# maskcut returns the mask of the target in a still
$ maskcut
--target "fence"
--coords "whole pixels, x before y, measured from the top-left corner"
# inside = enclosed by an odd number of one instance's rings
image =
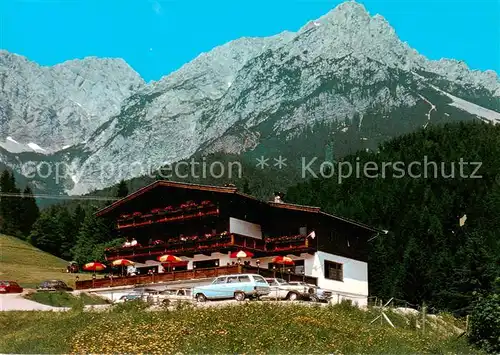
[[[139,275],[135,276],[104,278],[88,280],[76,281],[76,290],[95,288],[125,286],[163,282],[173,281],[214,278],[219,276],[242,273],[257,273],[265,277],[281,276],[280,271],[274,272],[271,270],[245,265],[231,265],[219,267],[185,270],[147,275]],[[304,281],[311,284],[317,285],[317,278],[300,275],[287,273],[283,273],[284,277],[291,281]]]

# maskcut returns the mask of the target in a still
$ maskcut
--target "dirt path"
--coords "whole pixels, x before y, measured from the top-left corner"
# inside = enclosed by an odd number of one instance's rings
[[[64,307],[54,307],[42,304],[23,298],[21,294],[5,294],[0,296],[0,311],[32,311],[36,310],[49,311],[65,311],[70,308]]]

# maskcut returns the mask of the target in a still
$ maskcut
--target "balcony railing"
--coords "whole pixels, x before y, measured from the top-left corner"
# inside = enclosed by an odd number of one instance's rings
[[[207,203],[195,204],[194,203],[188,204],[184,204],[178,207],[174,208],[170,206],[162,209],[153,209],[150,213],[142,214],[141,212],[137,212],[127,215],[122,215],[117,222],[117,228],[122,229],[147,225],[155,223],[165,223],[177,221],[182,221],[209,216],[219,216],[219,209],[213,203],[205,202]]]
[[[113,260],[123,258],[151,257],[155,258],[163,254],[181,255],[208,254],[222,250],[236,247],[266,254],[280,254],[288,252],[305,252],[314,251],[313,247],[306,236],[288,236],[269,238],[262,240],[231,234],[223,233],[223,234],[204,236],[191,236],[172,238],[163,243],[147,246],[140,246],[109,249],[105,251],[106,260]]]
[[[149,257],[147,256],[155,257],[166,254],[177,255],[192,255],[196,253],[209,253],[218,251],[221,249],[228,248],[235,245],[235,236],[226,234],[224,235],[217,235],[210,238],[202,238],[194,240],[181,240],[180,238],[175,241],[168,243],[142,247],[133,247],[117,248],[105,251],[106,259],[110,261],[115,259],[126,258]]]
[[[231,266],[224,266],[216,268],[212,268],[188,270],[160,273],[149,275],[142,275],[121,277],[105,278],[101,278],[90,280],[76,281],[76,290],[85,289],[111,287],[136,285],[162,282],[197,279],[212,278],[219,276],[239,273],[242,267],[238,265],[233,265]]]
[[[268,252],[282,252],[300,250],[305,250],[312,249],[307,236],[301,235],[294,235],[292,236],[271,237],[265,238],[265,250]]]
[[[122,277],[104,278],[99,278],[91,280],[76,281],[76,290],[109,287],[128,286],[173,281],[213,278],[220,276],[241,273],[257,273],[265,277],[281,277],[281,274],[275,273],[271,270],[249,266],[241,265],[232,265],[228,266],[223,266],[215,268],[210,268],[178,271],[154,274],[150,275],[142,275]],[[317,279],[313,277],[294,274],[286,274],[286,279],[292,281],[304,281],[311,284],[317,284]]]

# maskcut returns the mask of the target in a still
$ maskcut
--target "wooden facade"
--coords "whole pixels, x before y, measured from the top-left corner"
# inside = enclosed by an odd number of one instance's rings
[[[97,212],[98,217],[109,219],[115,226],[117,236],[136,240],[138,245],[105,250],[107,261],[124,258],[140,262],[157,259],[160,255],[169,254],[192,260],[205,256],[207,258],[216,253],[227,256],[230,252],[241,250],[251,251],[254,255],[254,260],[261,258],[265,259],[279,255],[312,256],[319,251],[365,262],[368,257],[368,247],[367,240],[378,230],[362,224],[322,212],[318,207],[302,206],[290,204],[261,201],[238,191],[235,187],[219,187],[163,181],[158,181],[124,198]],[[197,278],[195,274],[202,275],[202,270],[197,269],[158,274],[154,275],[157,281],[164,281],[182,278]],[[237,233],[231,230],[230,219],[258,226],[260,235],[256,237]],[[112,283],[134,284],[149,280],[153,277],[149,275],[140,275],[133,279],[125,278],[120,281],[116,277]],[[233,272],[232,265],[218,265],[220,268],[207,268],[203,271],[215,277],[222,272]],[[93,280],[94,285],[103,283],[109,286],[110,281]],[[77,287],[87,287],[90,281],[81,281]],[[296,275],[292,278],[309,277],[306,275]],[[310,237],[311,231],[315,234],[314,238]],[[312,277],[310,282],[315,283]]]

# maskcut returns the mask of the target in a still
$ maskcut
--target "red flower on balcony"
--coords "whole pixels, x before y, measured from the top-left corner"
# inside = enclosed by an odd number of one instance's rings
[[[154,208],[156,209],[151,210],[151,213],[156,214],[160,212],[161,210],[158,208]]]
[[[142,213],[140,212],[134,212],[133,215],[133,217],[138,217],[142,216]]]
[[[174,210],[173,206],[168,206],[164,208],[164,211],[173,211]]]
[[[128,214],[123,214],[119,217],[122,219],[126,219],[130,217],[130,215]]]
[[[201,202],[201,206],[206,206],[211,204],[213,203],[209,200],[205,200]]]

